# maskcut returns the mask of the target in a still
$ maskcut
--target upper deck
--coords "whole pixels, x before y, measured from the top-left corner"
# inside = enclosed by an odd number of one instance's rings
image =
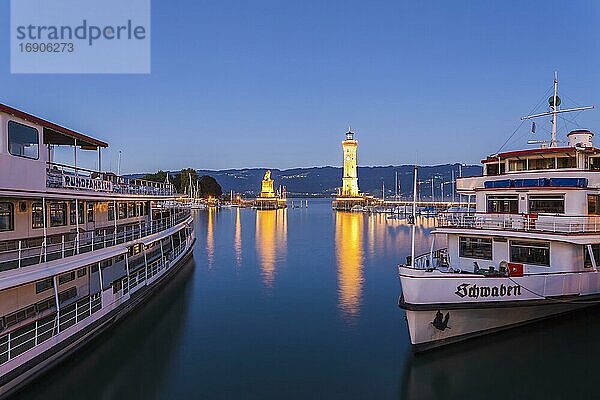
[[[21,196],[35,196],[60,197],[66,195],[70,197],[114,198],[132,197],[139,198],[172,198],[176,195],[173,185],[166,183],[160,183],[124,177],[102,170],[102,148],[108,147],[107,143],[0,103],[0,179],[0,194],[13,195],[17,193]],[[98,159],[95,171],[77,166],[77,154],[82,151],[96,151]],[[69,165],[56,163],[54,159],[55,149],[59,146],[70,146],[73,150],[73,163]]]
[[[483,176],[457,179],[457,191],[464,194],[473,194],[478,190],[529,189],[542,188],[546,189],[571,187],[582,189],[589,188],[600,189],[600,150],[592,145],[592,132],[585,130],[576,130],[568,134],[569,143],[567,147],[549,147],[505,152],[492,155],[483,160]],[[577,183],[574,179],[580,179]]]

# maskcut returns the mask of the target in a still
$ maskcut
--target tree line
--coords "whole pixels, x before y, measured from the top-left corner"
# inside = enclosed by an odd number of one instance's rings
[[[215,178],[208,175],[204,175],[199,177],[196,170],[192,168],[185,168],[178,172],[169,172],[169,180],[174,186],[178,193],[190,193],[190,182],[192,182],[194,188],[198,188],[198,194],[202,197],[206,198],[211,197],[221,197],[222,193],[222,188]],[[165,182],[167,177],[167,172],[160,170],[157,173],[147,174],[141,179],[157,182]]]

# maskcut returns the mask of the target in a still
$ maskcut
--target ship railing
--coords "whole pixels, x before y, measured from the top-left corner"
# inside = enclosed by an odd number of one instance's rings
[[[93,251],[136,240],[168,229],[182,222],[191,216],[190,209],[181,208],[174,212],[171,216],[160,219],[119,225],[115,228],[110,226],[86,231],[80,231],[79,235],[72,233],[48,236],[45,245],[43,238],[15,240],[0,242],[0,272],[13,269],[29,266]]]
[[[489,230],[502,230],[536,232],[564,234],[589,234],[600,233],[600,216],[588,216],[555,215],[549,214],[515,214],[472,212],[445,212],[438,214],[436,221],[436,227],[447,228],[459,228]]]
[[[415,256],[414,263],[411,262],[410,256],[407,257],[407,265],[414,269],[426,270],[435,269],[448,266],[448,252],[447,248],[442,248],[434,251],[419,255],[420,256]]]
[[[14,329],[10,332],[3,334],[0,330],[0,365],[30,350],[54,336],[89,317],[102,308],[102,295],[97,293],[61,306],[59,314],[56,313],[56,307],[51,308],[48,315],[39,315],[35,321]],[[131,274],[125,284],[123,294],[126,294],[141,284],[146,284],[148,280],[164,269],[169,269],[173,260],[185,251],[187,247],[187,240],[175,247],[168,255],[148,264],[145,268]]]
[[[113,173],[107,172],[101,172],[63,164],[47,162],[47,173],[46,186],[49,188],[59,188],[88,191],[96,191],[112,193],[136,195],[167,196],[175,196],[176,192],[173,185],[161,182],[157,182],[141,179],[119,176]]]
[[[3,335],[0,331],[0,365],[7,362],[12,359],[37,346],[71,326],[87,318],[94,313],[101,309],[101,296],[98,294],[86,297],[75,302],[68,306],[62,307],[60,313],[57,315],[55,308],[51,314],[44,316],[33,322]]]

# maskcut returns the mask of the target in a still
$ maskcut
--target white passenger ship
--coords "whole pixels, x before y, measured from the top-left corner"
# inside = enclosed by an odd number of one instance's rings
[[[483,176],[458,179],[457,192],[476,197],[476,211],[440,214],[432,237],[446,237],[447,248],[431,251],[398,267],[402,290],[400,306],[405,309],[413,349],[419,351],[560,314],[565,312],[600,303],[600,149],[592,145],[593,132],[585,130],[574,130],[567,134],[568,145],[559,146],[556,138],[557,116],[564,112],[585,110],[593,106],[561,110],[555,77],[554,94],[548,99],[551,111],[523,118],[552,117],[552,140],[540,148],[494,154],[483,160]]]
[[[101,170],[101,149],[107,147],[106,143],[5,105],[0,105],[0,398],[11,394],[82,346],[143,302],[173,275],[190,256],[195,239],[190,211],[174,207],[176,195],[171,184],[129,179]],[[77,167],[77,152],[92,150],[98,153],[97,171]],[[73,150],[73,166],[53,162],[57,146],[70,146]]]

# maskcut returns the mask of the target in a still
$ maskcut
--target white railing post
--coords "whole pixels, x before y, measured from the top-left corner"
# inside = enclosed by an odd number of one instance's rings
[[[75,200],[75,209],[76,229],[76,254],[80,253],[80,242],[79,221],[79,203],[77,197]],[[77,171],[76,169],[76,173],[77,175]]]
[[[115,201],[113,201],[113,208],[114,226],[114,245],[118,244],[117,243],[117,202]]]
[[[20,239],[18,242],[18,268],[21,268],[22,260],[21,261],[22,255],[22,242]]]
[[[42,198],[43,214],[43,236],[44,234],[43,242],[44,262],[48,261],[47,260],[47,249],[46,251],[47,245],[47,227],[46,218],[47,220],[46,211],[46,198],[44,197]]]
[[[57,275],[55,275],[51,278],[53,278],[54,290],[55,301],[56,309],[57,312],[56,317],[58,322],[57,327],[57,334],[60,333],[60,305],[58,291],[58,282]]]
[[[61,235],[61,258],[65,258],[65,244],[64,235]]]
[[[91,235],[91,251],[94,251],[94,236],[95,230],[92,230]]]
[[[164,240],[160,239],[160,246],[161,258],[161,262],[164,262],[164,258],[163,245],[163,241]]]

